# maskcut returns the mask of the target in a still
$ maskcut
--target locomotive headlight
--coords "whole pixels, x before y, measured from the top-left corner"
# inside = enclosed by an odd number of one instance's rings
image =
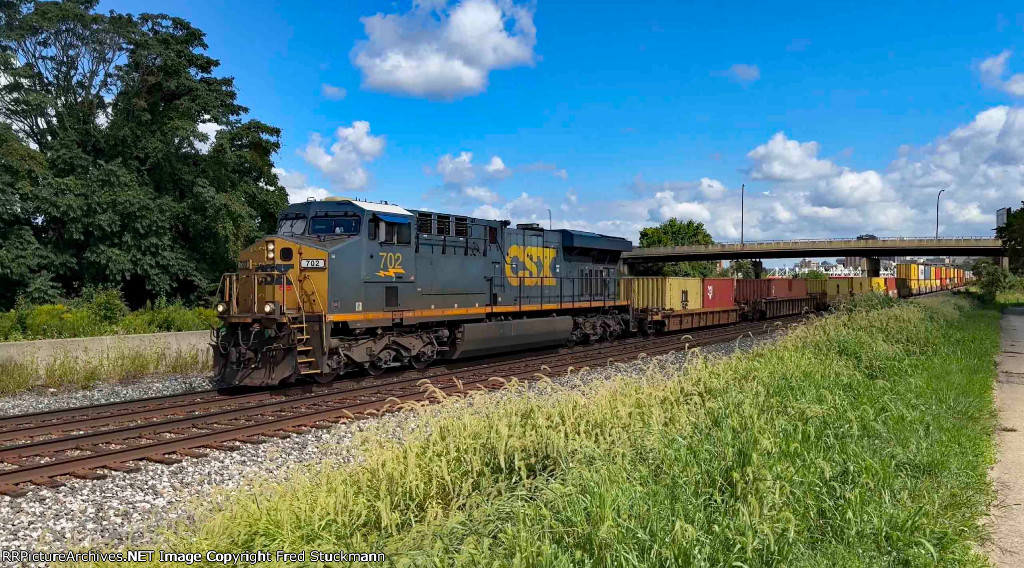
[[[271,241],[266,241],[266,249],[267,253],[266,254],[267,260],[274,260],[275,256],[274,252],[276,247],[275,242]]]
[[[218,303],[215,308],[215,309],[218,315],[226,313],[228,308],[227,304],[222,302],[223,303]]]
[[[274,313],[276,309],[275,302],[266,302],[263,307],[263,310],[265,314],[269,315]]]
[[[275,254],[272,250],[268,250],[267,253],[267,260],[274,260],[275,256]]]

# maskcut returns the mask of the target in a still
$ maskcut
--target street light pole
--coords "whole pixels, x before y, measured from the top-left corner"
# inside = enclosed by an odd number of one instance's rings
[[[740,243],[742,248],[744,241],[744,208],[745,188],[745,184],[741,184],[741,236]]]
[[[945,190],[944,188],[938,192],[936,204],[936,223],[935,238],[937,241],[939,234],[939,202],[941,195]]]
[[[549,230],[551,230],[553,226],[552,225],[552,215],[550,207],[549,209],[548,207],[547,211],[549,215]]]

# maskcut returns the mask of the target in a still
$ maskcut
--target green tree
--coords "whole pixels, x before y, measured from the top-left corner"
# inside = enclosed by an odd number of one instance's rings
[[[973,269],[974,275],[977,280],[980,291],[983,298],[989,301],[994,301],[998,293],[1008,289],[1012,279],[1011,274],[991,259],[987,258],[982,258],[975,263]]]
[[[734,278],[753,279],[755,276],[753,262],[750,260],[741,259],[730,261],[729,266],[717,271],[717,277]]]
[[[1015,211],[1011,211],[1004,226],[997,228],[996,236],[1003,241],[1003,246],[1009,259],[1010,271],[1015,275],[1024,275],[1024,206]]]
[[[800,275],[800,278],[809,279],[826,279],[829,277],[826,273],[819,270],[810,270]]]
[[[640,235],[640,246],[643,248],[669,246],[704,245],[714,244],[713,240],[703,223],[690,220],[683,223],[672,217],[658,226],[642,229]],[[637,275],[666,276],[708,277],[716,273],[716,262],[691,262],[661,263],[648,263],[639,265],[636,271]]]
[[[0,179],[3,196],[16,193],[10,183],[18,184],[20,226],[30,231],[46,265],[27,268],[38,282],[43,275],[69,297],[87,288],[119,288],[133,307],[163,296],[196,302],[210,294],[220,273],[230,269],[238,250],[274,228],[277,213],[287,204],[287,195],[273,171],[272,155],[279,150],[280,131],[257,120],[241,118],[249,111],[237,103],[233,79],[214,76],[218,61],[207,55],[204,33],[182,19],[160,14],[129,15],[96,13],[97,0],[33,1],[0,1],[0,74],[9,79],[0,86],[0,119],[9,124],[14,137],[9,142],[40,154],[39,164],[20,177]],[[30,279],[0,299],[0,307],[10,303],[9,295],[28,293]],[[203,133],[201,124],[218,131],[213,140]]]

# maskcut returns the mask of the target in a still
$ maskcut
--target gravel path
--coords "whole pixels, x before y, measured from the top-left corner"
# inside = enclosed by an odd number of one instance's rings
[[[245,445],[236,452],[211,451],[207,458],[189,459],[172,466],[144,463],[137,473],[111,473],[107,479],[97,481],[69,480],[65,486],[54,489],[36,488],[29,495],[15,499],[0,495],[0,550],[57,550],[69,546],[92,548],[134,546],[152,541],[162,529],[186,515],[194,499],[209,502],[219,494],[215,489],[242,487],[261,477],[278,476],[289,467],[326,461],[349,463],[354,459],[353,435],[367,428],[372,422],[390,424],[387,430],[396,437],[416,426],[417,413],[400,413],[342,425],[284,439],[269,439],[265,444]],[[647,363],[630,363],[573,374],[572,381],[552,377],[553,382],[569,386],[606,379],[613,375],[641,371]],[[747,350],[771,339],[746,337],[737,341],[703,348],[705,354],[724,357],[736,349]],[[683,365],[687,353],[676,353],[653,359],[660,365]],[[173,381],[170,389],[199,384]],[[151,396],[159,391],[154,390],[133,396]]]
[[[6,397],[0,398],[0,417],[62,409],[90,405],[193,392],[212,388],[212,375],[207,375],[194,376],[145,378],[130,382],[103,384],[87,390],[67,391],[59,391],[55,389],[29,391]]]

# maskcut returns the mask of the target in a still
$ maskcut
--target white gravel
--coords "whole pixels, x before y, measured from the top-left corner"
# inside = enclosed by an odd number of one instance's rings
[[[73,391],[52,389],[36,389],[6,397],[0,398],[0,417],[62,409],[160,396],[172,395],[205,390],[213,388],[212,375],[198,375],[175,377],[151,377],[128,382],[102,384],[90,389]]]
[[[417,413],[399,413],[379,418],[341,425],[283,439],[270,439],[264,444],[244,445],[236,452],[211,451],[207,458],[189,459],[172,466],[142,463],[141,471],[133,473],[111,473],[107,479],[96,481],[70,479],[65,486],[53,489],[34,488],[29,495],[18,498],[0,497],[0,550],[60,550],[71,546],[82,548],[137,546],[154,540],[162,530],[187,515],[195,500],[208,502],[221,492],[214,490],[242,487],[260,477],[281,475],[288,467],[325,461],[348,463],[354,459],[353,435],[375,422],[393,423],[385,429],[397,437],[415,426]],[[573,373],[573,386],[640,369],[641,364],[633,363],[590,370],[584,373]],[[746,337],[737,341],[703,348],[704,353],[717,356],[728,355],[736,349],[746,350],[771,339]],[[656,358],[660,364],[684,364],[687,355],[683,352]],[[151,396],[160,392],[154,385],[150,391],[135,390],[135,396]],[[169,389],[179,389],[193,383],[174,382]],[[554,383],[569,383],[552,376]],[[77,399],[79,405],[90,399]]]

